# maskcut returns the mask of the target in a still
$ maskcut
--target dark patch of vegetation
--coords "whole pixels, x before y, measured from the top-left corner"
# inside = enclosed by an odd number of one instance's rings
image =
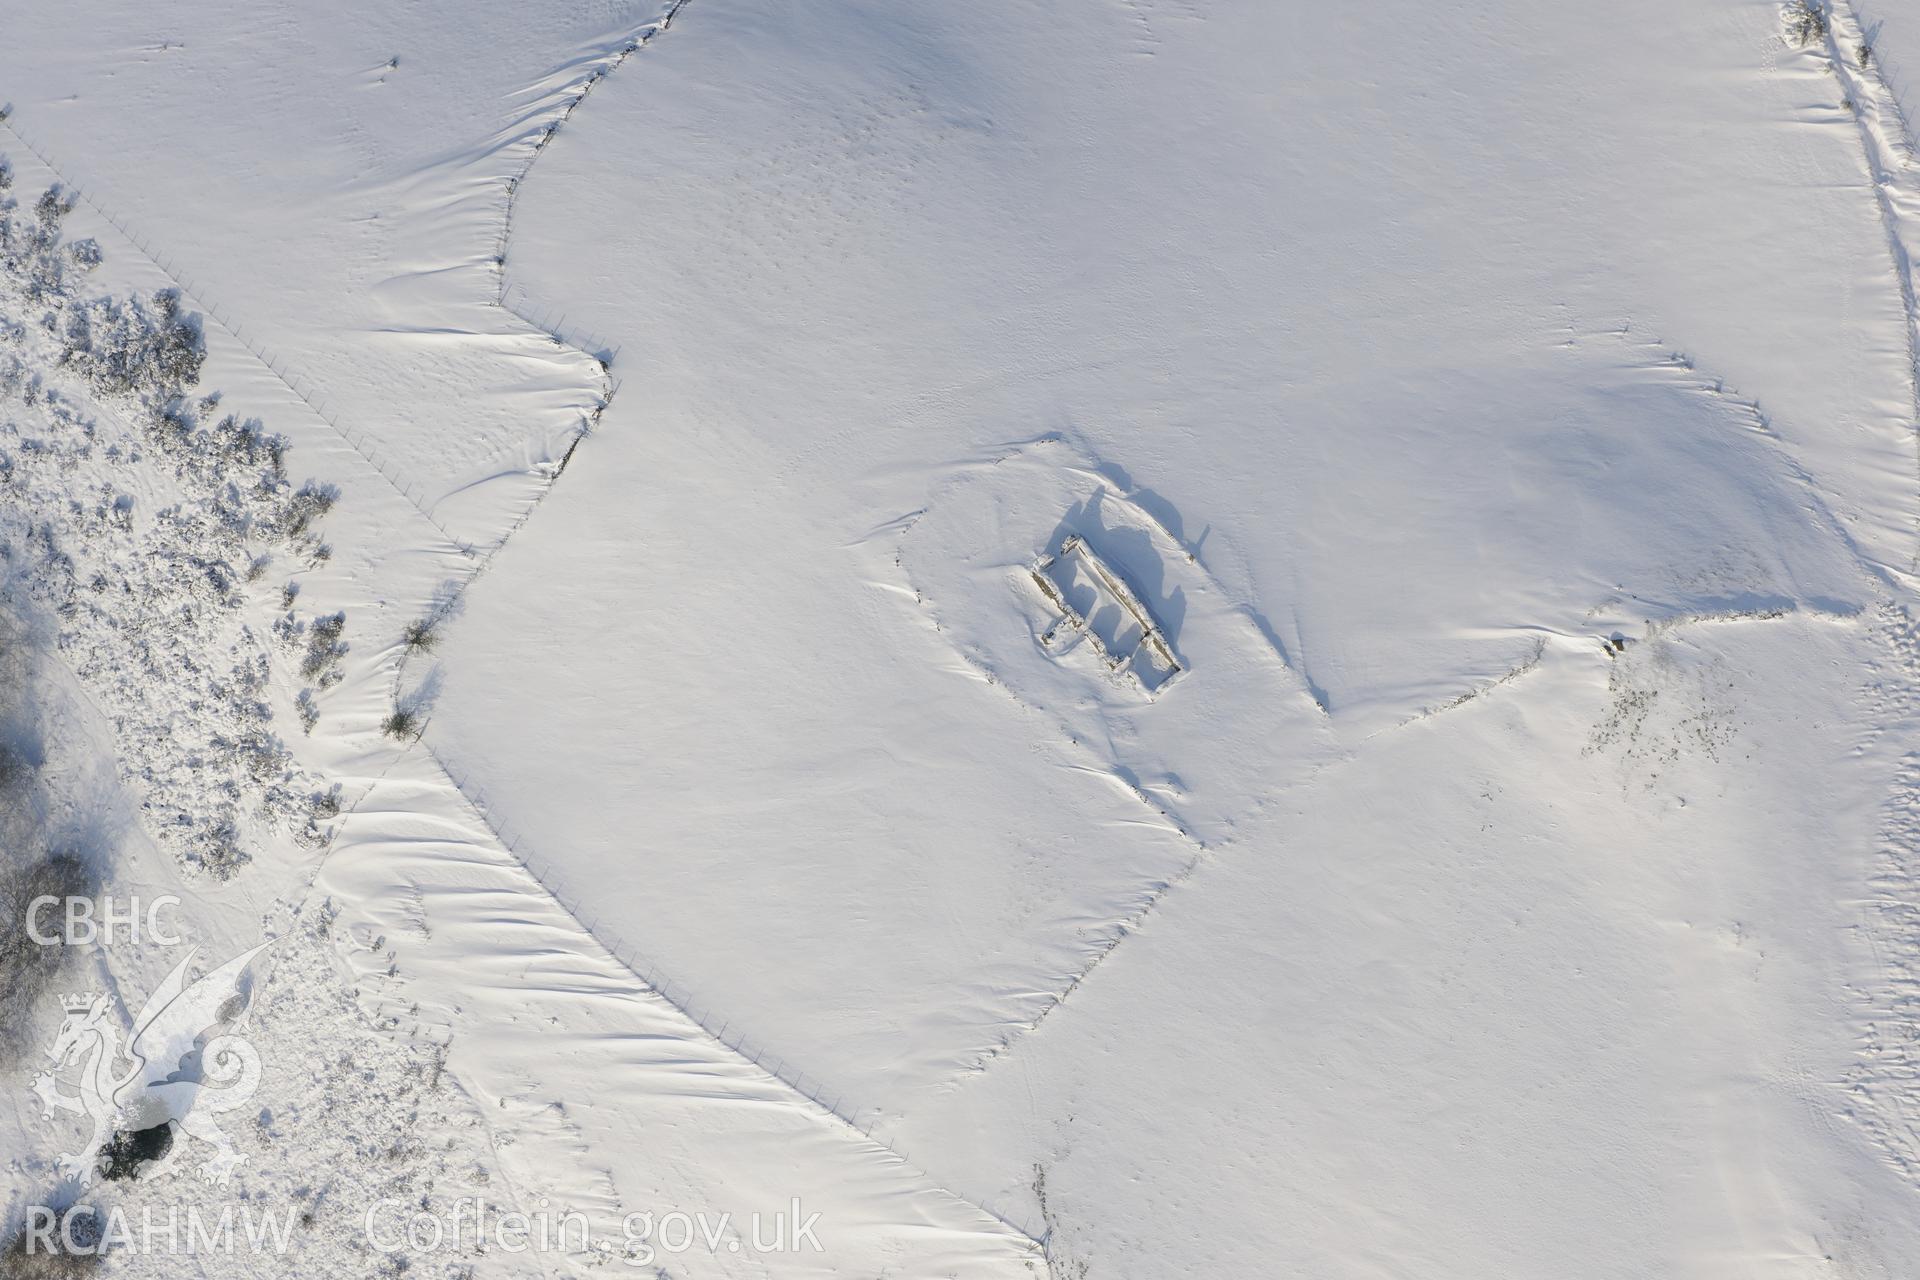
[[[0,1254],[0,1280],[70,1280],[95,1274],[104,1255],[97,1251],[105,1229],[96,1211],[87,1206],[75,1206],[64,1211],[48,1236],[34,1237],[26,1223]],[[81,1252],[68,1252],[63,1237],[68,1235],[81,1248]]]
[[[403,640],[408,650],[415,652],[433,649],[438,640],[436,629],[437,620],[432,617],[408,624],[403,635]]]
[[[23,1041],[32,1026],[31,1010],[66,966],[72,949],[58,945],[42,946],[30,937],[27,922],[28,909],[37,898],[91,897],[96,886],[91,870],[80,857],[63,851],[0,872],[0,944],[0,1064],[17,1060],[27,1046]],[[43,907],[39,922],[43,934],[59,929],[59,910]]]
[[[403,741],[409,741],[418,738],[424,724],[416,711],[402,707],[394,710],[382,724],[382,731],[386,736]]]
[[[110,1180],[124,1180],[136,1176],[143,1165],[162,1159],[172,1149],[173,1141],[170,1123],[164,1123],[145,1129],[116,1131],[101,1150],[99,1168],[102,1176]]]

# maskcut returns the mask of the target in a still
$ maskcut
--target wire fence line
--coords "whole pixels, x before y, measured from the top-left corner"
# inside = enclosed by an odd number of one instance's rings
[[[382,457],[369,436],[337,421],[324,394],[288,363],[250,335],[166,255],[106,207],[19,129],[9,113],[0,112],[0,126],[68,190],[146,257],[369,465],[455,548],[478,561],[471,581],[526,521],[620,388],[610,369],[620,350],[594,333],[569,326],[567,315],[534,306],[524,286],[509,286],[505,274],[506,253],[519,186],[547,145],[599,82],[667,28],[690,0],[673,0],[660,19],[646,25],[583,82],[554,120],[541,128],[526,163],[505,185],[505,203],[496,258],[498,279],[497,306],[560,344],[579,350],[599,363],[605,383],[600,403],[584,418],[556,471],[506,531],[482,555],[472,543],[453,534],[429,509],[421,486]],[[847,1100],[744,1034],[621,940],[606,933],[578,896],[568,896],[563,879],[498,816],[475,785],[422,739],[431,758],[481,824],[597,945],[701,1032],[825,1114],[925,1177],[924,1169],[873,1131],[869,1109],[847,1107]],[[1044,1245],[1045,1230],[1036,1231],[1027,1217],[937,1186],[929,1185],[989,1216],[1038,1248]],[[354,809],[378,787],[377,780],[354,805]]]
[[[526,160],[505,183],[496,256],[496,289],[492,304],[557,344],[583,353],[598,366],[602,385],[599,402],[585,413],[557,468],[533,499],[482,553],[473,541],[455,534],[432,512],[423,486],[382,455],[369,434],[340,423],[323,392],[286,360],[257,339],[188,275],[173,259],[105,205],[20,128],[12,112],[0,107],[0,128],[45,167],[73,197],[81,201],[152,262],[195,306],[202,310],[371,467],[456,550],[484,566],[525,523],[560,472],[609,405],[620,384],[610,370],[621,349],[594,332],[569,325],[566,313],[535,306],[524,286],[509,286],[504,270],[518,188],[562,125],[603,79],[667,28],[690,0],[673,0],[661,16],[636,30],[570,93],[554,118],[538,128]],[[509,452],[517,446],[510,442],[488,458]]]
[[[658,18],[643,24],[628,35],[617,49],[609,49],[602,64],[595,68],[566,99],[556,117],[538,128],[529,156],[518,172],[504,183],[503,207],[494,260],[498,270],[498,305],[530,324],[599,358],[605,367],[619,352],[593,334],[580,334],[582,340],[566,337],[566,317],[563,311],[556,324],[544,310],[537,319],[528,304],[526,291],[522,288],[520,305],[510,301],[506,274],[506,263],[520,187],[541,155],[596,87],[630,58],[670,28],[676,18],[691,0],[670,0]]]
[[[594,331],[569,325],[567,312],[555,312],[550,307],[536,306],[524,286],[503,282],[496,305],[524,323],[563,345],[584,353],[602,365],[603,371],[617,360],[621,348]]]
[[[57,178],[64,190],[83,203],[151,261],[196,307],[208,315],[368,464],[450,543],[466,554],[472,554],[471,544],[453,534],[426,506],[424,489],[381,456],[365,432],[357,432],[341,424],[331,413],[324,396],[282,358],[252,337],[168,256],[105,206],[89,188],[77,182],[26,134],[10,115],[0,117],[0,128]]]
[[[691,990],[667,976],[631,946],[603,929],[578,894],[568,894],[563,877],[521,839],[518,833],[492,808],[482,790],[423,739],[421,744],[477,820],[596,944],[699,1030],[835,1120],[924,1175],[924,1167],[909,1158],[888,1139],[875,1134],[863,1108],[847,1108],[845,1096],[831,1091],[731,1025],[731,1020],[702,1005]],[[1037,1245],[1044,1241],[1044,1229],[1036,1231],[1025,1215],[939,1187],[946,1194],[971,1205]]]
[[[713,1038],[871,1139],[870,1126],[844,1107],[844,1098],[807,1085],[805,1073],[793,1071],[781,1058],[731,1028],[730,1020],[715,1019],[711,1009],[703,1009],[690,990],[672,980],[627,944],[607,934],[579,896],[568,892],[564,878],[530,847],[496,811],[476,784],[428,743],[421,743],[486,830],[506,848],[553,899],[604,949],[650,989]]]

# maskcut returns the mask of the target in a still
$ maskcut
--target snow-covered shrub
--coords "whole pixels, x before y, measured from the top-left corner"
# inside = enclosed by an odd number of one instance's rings
[[[424,726],[417,712],[406,707],[398,707],[384,720],[381,727],[384,735],[402,741],[410,741],[419,737]]]
[[[432,649],[437,642],[436,619],[430,617],[408,624],[403,632],[403,643],[409,652],[418,652]]]
[[[288,499],[276,520],[277,530],[281,536],[295,541],[308,534],[314,524],[328,513],[337,500],[338,492],[334,487],[307,481]]]
[[[46,190],[35,204],[35,217],[40,226],[57,236],[58,226],[74,206],[72,199],[63,196],[57,185]]]
[[[1823,0],[1791,0],[1781,9],[1785,39],[1798,47],[1805,48],[1825,38],[1828,32],[1828,20]]]
[[[233,820],[227,819],[213,824],[203,833],[192,858],[201,870],[223,880],[231,878],[251,857],[242,846],[239,828]]]
[[[337,665],[349,648],[341,639],[346,623],[344,611],[314,619],[308,630],[308,642],[300,670],[303,677],[316,681],[321,688],[329,688],[343,677]]]
[[[197,393],[206,355],[199,322],[171,290],[147,296],[78,297],[70,286],[100,258],[97,243],[61,239],[71,204],[57,189],[26,208],[0,197],[0,560],[15,589],[58,621],[58,649],[118,730],[117,765],[150,833],[184,864],[230,876],[275,829],[307,837],[313,779],[295,766],[273,724],[269,652],[241,609],[275,544],[291,544],[310,560],[318,556],[317,524],[334,502],[334,490],[312,482],[296,489],[287,476],[288,442],[240,414],[219,415],[219,395]],[[321,679],[337,681],[338,626],[321,626]],[[318,713],[310,691],[294,712],[309,731]],[[309,635],[299,627],[286,665],[300,666]],[[129,400],[132,412],[104,412],[105,399]]]
[[[56,185],[45,192],[36,203],[30,221],[15,215],[15,204],[10,200],[0,201],[0,268],[17,278],[27,296],[36,301],[59,297],[63,291],[66,260],[57,250],[60,240],[60,225],[73,206]]]
[[[317,820],[324,821],[337,817],[342,812],[341,785],[336,783],[324,791],[315,792],[310,798],[309,809],[312,816]]]
[[[181,311],[177,291],[163,290],[154,294],[150,304],[137,297],[101,298],[67,307],[62,362],[80,374],[103,395],[143,395],[162,405],[179,397],[198,383],[205,356],[199,318]]]

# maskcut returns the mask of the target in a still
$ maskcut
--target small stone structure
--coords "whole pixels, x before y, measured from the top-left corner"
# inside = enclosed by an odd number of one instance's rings
[[[1111,671],[1130,673],[1149,695],[1155,695],[1184,670],[1158,623],[1116,570],[1107,565],[1078,534],[1067,537],[1057,554],[1041,558],[1032,568],[1031,577],[1047,601],[1062,615],[1040,639],[1050,650],[1059,648],[1064,631],[1089,641]]]

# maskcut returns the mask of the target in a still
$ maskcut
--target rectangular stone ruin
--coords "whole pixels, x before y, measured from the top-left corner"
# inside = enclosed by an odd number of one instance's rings
[[[1042,637],[1042,644],[1055,651],[1070,637],[1087,641],[1111,671],[1129,673],[1149,695],[1155,695],[1184,670],[1159,624],[1117,571],[1103,561],[1080,535],[1070,535],[1055,555],[1041,558],[1030,571],[1037,588],[1061,616]]]

